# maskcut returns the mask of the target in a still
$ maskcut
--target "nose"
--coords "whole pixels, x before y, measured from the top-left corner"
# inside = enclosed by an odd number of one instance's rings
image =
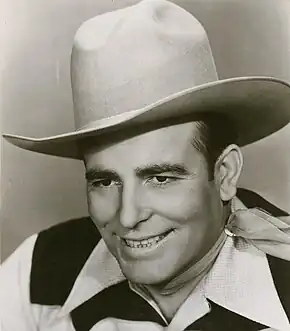
[[[151,210],[146,205],[145,200],[145,196],[141,186],[137,183],[128,183],[125,185],[123,187],[120,204],[119,216],[119,220],[122,226],[126,228],[131,229],[136,228],[137,224],[146,220],[151,216]]]

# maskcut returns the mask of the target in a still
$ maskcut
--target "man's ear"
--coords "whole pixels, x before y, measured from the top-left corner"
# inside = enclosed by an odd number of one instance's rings
[[[238,180],[240,176],[243,164],[243,158],[242,153],[239,147],[234,144],[232,144],[225,148],[225,149],[221,154],[217,160],[215,164],[214,177],[216,186],[219,190],[220,196],[222,201],[226,202],[232,199],[236,195],[237,187]]]

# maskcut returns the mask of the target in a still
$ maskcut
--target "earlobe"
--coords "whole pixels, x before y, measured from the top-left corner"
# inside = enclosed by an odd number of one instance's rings
[[[226,202],[231,200],[236,194],[238,181],[240,176],[243,164],[243,158],[242,153],[240,149],[237,145],[232,144],[227,147],[222,153],[218,159],[215,165],[215,176],[216,184],[219,189],[220,196],[222,201]]]

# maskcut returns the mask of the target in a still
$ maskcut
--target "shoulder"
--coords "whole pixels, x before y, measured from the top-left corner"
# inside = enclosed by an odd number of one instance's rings
[[[0,267],[0,318],[2,325],[5,330],[35,330],[34,320],[32,316],[30,301],[30,290],[29,286],[30,282],[30,276],[32,256],[36,240],[38,239],[36,233],[27,239],[15,250],[11,256],[6,259]]]
[[[37,234],[34,234],[25,240],[0,266],[0,284],[8,284],[12,282],[11,275],[14,280],[18,282],[20,275],[24,276],[28,276],[30,272],[32,256],[35,244],[37,240]],[[0,292],[2,293],[5,287],[0,286]]]
[[[8,330],[36,330],[37,328],[35,316],[39,315],[35,312],[37,308],[46,305],[61,306],[66,299],[72,287],[77,276],[83,265],[100,238],[97,230],[90,219],[86,217],[64,222],[33,235],[24,241],[14,252],[10,257],[8,257],[0,267],[0,318],[4,328]]]
[[[30,283],[30,294],[31,302],[34,303],[49,305],[62,305],[65,301],[70,292],[74,282],[90,254],[100,239],[99,232],[89,217],[75,219],[59,224],[39,233],[33,250]]]
[[[269,265],[277,292],[283,307],[289,319],[290,319],[290,262],[285,260],[280,259],[269,255],[267,256]]]
[[[277,292],[284,309],[289,319],[290,317],[290,262],[273,256],[267,255],[269,265]],[[258,207],[262,209],[268,213],[276,217],[280,217],[289,216],[287,212],[282,210],[268,201],[264,198],[258,194],[252,191],[245,189],[240,188],[237,195],[248,208]]]

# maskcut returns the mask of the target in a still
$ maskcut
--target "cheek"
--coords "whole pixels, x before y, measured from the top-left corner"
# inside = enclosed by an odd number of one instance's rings
[[[87,193],[88,209],[91,217],[97,226],[101,228],[106,226],[115,219],[117,213],[119,209],[119,203],[118,192],[112,192],[112,189],[109,193],[108,191],[100,193],[93,191]]]
[[[182,185],[171,188],[165,192],[161,192],[152,196],[151,204],[157,213],[162,214],[165,218],[177,221],[181,224],[187,223],[189,221],[195,221],[202,220],[206,221],[213,212],[212,205],[216,195],[214,190],[207,182],[201,181],[197,181],[193,182],[189,182]]]

